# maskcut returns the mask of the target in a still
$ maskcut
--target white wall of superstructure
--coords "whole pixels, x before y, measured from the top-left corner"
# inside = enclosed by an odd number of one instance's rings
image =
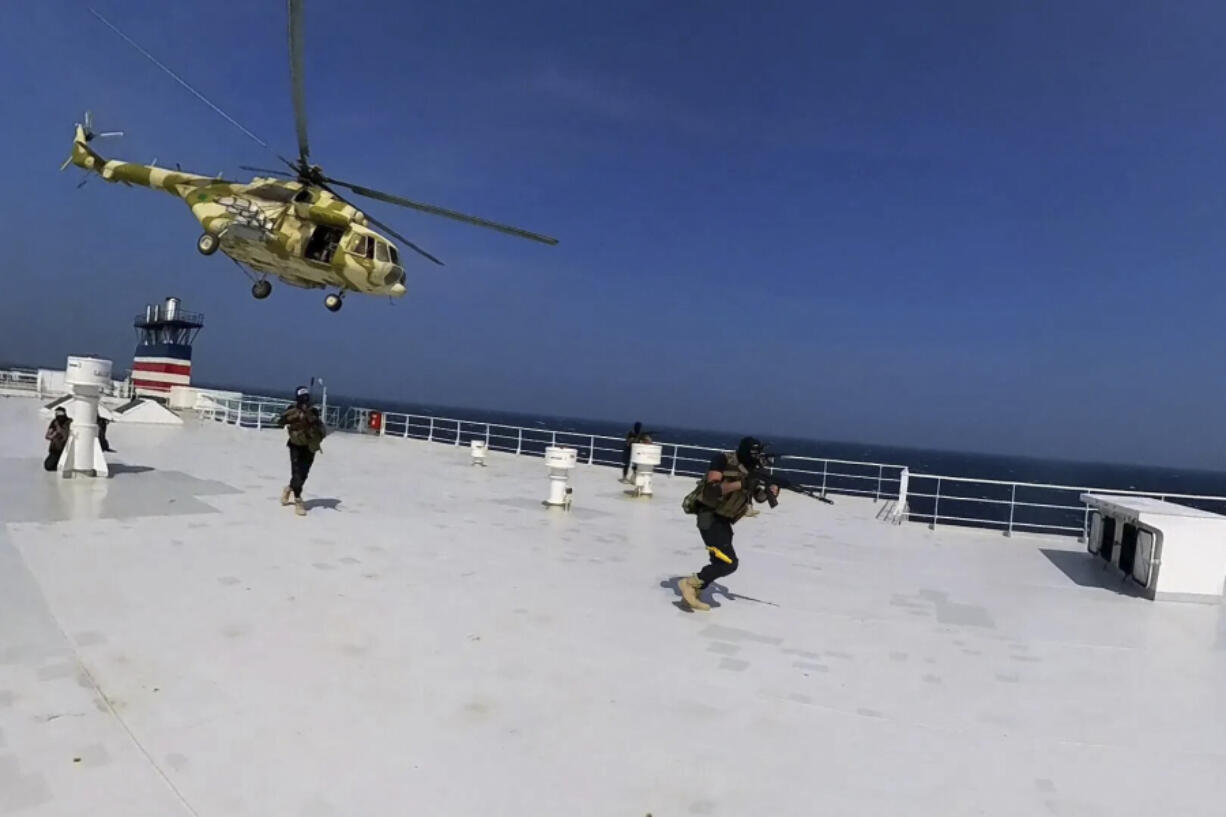
[[[1084,494],[1081,499],[1095,512],[1087,545],[1089,550],[1135,581],[1148,597],[1156,599],[1219,602],[1226,584],[1226,516],[1149,497],[1125,496],[1106,494]]]

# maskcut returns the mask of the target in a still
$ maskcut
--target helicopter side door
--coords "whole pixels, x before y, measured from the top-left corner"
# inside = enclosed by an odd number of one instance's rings
[[[330,265],[345,233],[344,229],[329,225],[315,224],[311,235],[304,246],[304,259]]]

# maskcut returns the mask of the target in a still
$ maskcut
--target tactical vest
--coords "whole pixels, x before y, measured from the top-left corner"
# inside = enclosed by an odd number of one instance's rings
[[[285,422],[288,433],[289,442],[297,446],[307,447],[313,451],[318,451],[324,435],[321,421],[316,419],[310,409],[303,410],[295,406],[288,409],[285,415]]]
[[[718,515],[737,522],[750,508],[750,493],[743,489],[720,496],[708,496],[704,490],[702,504]],[[723,474],[723,482],[744,482],[750,472],[741,465],[735,452],[726,452],[726,465]],[[708,486],[712,493],[721,490],[718,483]],[[705,476],[702,481],[705,485]]]

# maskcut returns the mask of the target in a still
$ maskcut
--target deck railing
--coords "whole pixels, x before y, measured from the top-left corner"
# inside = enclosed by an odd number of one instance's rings
[[[48,389],[47,384],[41,379],[39,371],[27,369],[0,369],[0,393],[26,393],[44,397],[58,397],[67,393],[65,388]],[[102,391],[107,396],[122,399],[130,398],[134,392],[130,380],[112,381],[111,385]]]
[[[0,390],[37,393],[39,388],[39,377],[37,371],[17,369],[0,370]]]
[[[903,465],[791,455],[778,461],[775,470],[796,484],[822,494],[851,495],[889,503],[881,517],[936,525],[953,525],[996,529],[1009,536],[1018,531],[1087,537],[1090,509],[1079,499],[1083,493],[1107,493],[1170,500],[1226,514],[1226,496],[1220,496],[1110,489],[915,473]],[[375,411],[369,408],[328,406],[326,423],[334,430],[458,446],[482,439],[491,451],[543,457],[546,447],[558,445],[576,448],[581,464],[621,467],[625,439],[621,437],[437,416]],[[274,428],[276,418],[290,403],[279,398],[245,396],[241,399],[212,398],[212,405],[197,410],[206,419],[254,429]],[[705,473],[712,457],[723,449],[706,446],[658,441],[664,452],[656,473],[672,477],[697,477]]]

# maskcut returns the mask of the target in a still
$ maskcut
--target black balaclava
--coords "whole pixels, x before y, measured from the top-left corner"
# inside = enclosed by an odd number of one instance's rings
[[[755,438],[751,437],[745,437],[740,442],[737,448],[736,452],[738,460],[742,465],[751,470],[759,465],[759,458],[762,448],[761,442]]]
[[[635,422],[633,430],[635,434],[639,434],[642,429],[642,422]]]
[[[297,403],[300,405],[306,404],[310,402],[310,394],[309,389],[301,386],[296,389],[296,394],[295,398]]]

